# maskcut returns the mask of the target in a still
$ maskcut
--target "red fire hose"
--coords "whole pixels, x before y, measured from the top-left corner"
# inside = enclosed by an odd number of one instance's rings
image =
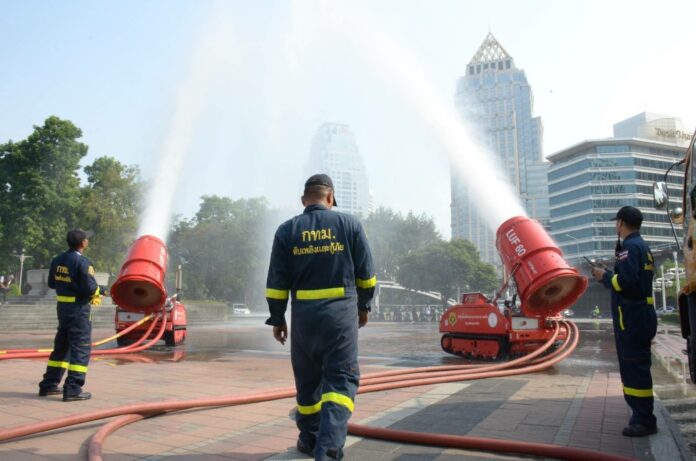
[[[88,449],[89,461],[102,460],[101,448],[107,436],[121,427],[144,418],[175,411],[198,407],[225,406],[247,404],[293,397],[296,389],[289,387],[262,392],[218,398],[130,405],[21,426],[0,431],[0,442],[15,438],[77,424],[115,416],[120,417],[105,425],[91,438]],[[579,337],[577,328],[573,323],[563,322],[570,333],[561,347],[542,359],[535,358],[532,354],[505,364],[479,366],[473,365],[430,367],[420,369],[368,374],[362,379],[359,393],[373,392],[410,386],[415,386],[510,375],[542,370],[554,365],[571,353],[577,345]],[[415,443],[466,449],[499,451],[574,460],[593,459],[600,461],[624,461],[628,458],[587,450],[543,444],[458,436],[450,436],[394,431],[349,424],[349,434],[410,443]],[[458,371],[462,371],[448,376],[428,377],[427,371]],[[529,361],[529,365],[518,368],[504,370],[491,368],[509,367],[513,364],[520,365]],[[395,381],[366,384],[387,377]],[[551,345],[550,341],[541,347],[538,356]],[[403,379],[397,380],[400,373]]]
[[[146,318],[152,319],[150,326],[144,335],[137,341],[133,344],[120,348],[92,350],[91,355],[110,355],[137,352],[147,349],[160,340],[164,333],[166,325],[165,312],[163,308],[161,315],[152,314]],[[44,358],[49,357],[51,350],[45,349],[38,353],[35,349],[30,352],[15,352],[11,350],[6,352],[12,352],[0,355],[0,360],[36,358]],[[142,346],[136,347],[146,340],[159,321],[160,328],[155,338]],[[125,328],[120,334],[124,334],[135,328],[137,324],[129,326],[130,330]],[[107,341],[103,340],[96,343],[102,344]],[[113,335],[114,338],[120,335]]]
[[[144,323],[152,319],[155,315],[154,313],[146,316],[142,319],[117,333],[109,337],[93,342],[90,346],[95,347],[107,343],[120,337],[128,333]],[[44,348],[39,349],[16,349],[0,350],[0,360],[3,359],[20,358],[18,357],[1,357],[5,354],[30,353],[48,353],[52,352],[52,349]]]

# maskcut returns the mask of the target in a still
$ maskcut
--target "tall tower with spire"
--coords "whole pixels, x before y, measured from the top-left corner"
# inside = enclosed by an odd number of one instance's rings
[[[467,123],[472,126],[480,141],[496,159],[501,171],[517,192],[529,216],[547,225],[549,217],[547,175],[548,163],[543,160],[542,141],[543,131],[541,119],[533,116],[533,95],[524,71],[516,67],[513,59],[490,31],[467,66],[465,75],[457,79],[455,105]],[[478,247],[482,259],[493,264],[500,264],[495,247],[494,229],[488,229],[481,215],[486,210],[480,210],[470,200],[468,185],[452,169],[451,188],[451,224],[452,238],[463,238],[471,241]],[[478,152],[465,152],[460,155],[479,155]]]

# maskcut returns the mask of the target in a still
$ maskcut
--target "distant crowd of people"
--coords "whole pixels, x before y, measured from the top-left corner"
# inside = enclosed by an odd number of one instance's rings
[[[7,295],[14,280],[14,275],[4,276],[6,275],[0,275],[0,304],[7,304]]]
[[[404,305],[402,306],[381,306],[380,312],[372,312],[371,316],[377,321],[412,322],[438,322],[444,311],[441,306],[432,306],[428,305],[416,306]]]

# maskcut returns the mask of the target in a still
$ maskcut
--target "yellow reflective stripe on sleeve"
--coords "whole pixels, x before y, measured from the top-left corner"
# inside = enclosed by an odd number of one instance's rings
[[[326,393],[322,395],[322,402],[331,402],[346,407],[350,412],[354,412],[354,403],[352,399],[347,396],[334,392],[329,392],[331,393]]]
[[[56,361],[49,360],[46,366],[60,368],[66,368],[66,370],[69,366],[70,365],[66,362]]]
[[[86,366],[74,364],[69,364],[67,368],[70,371],[80,372],[83,373],[87,373],[88,367]]]
[[[622,289],[619,284],[618,279],[618,274],[615,274],[611,279],[612,285],[614,289],[618,292],[622,291]]]
[[[331,298],[341,297],[345,296],[345,287],[336,287],[338,288],[333,288],[310,290],[296,290],[296,299],[301,300],[311,300]]]
[[[60,295],[56,297],[56,298],[58,302],[64,302],[69,303],[76,302],[76,297],[72,296],[60,296]]]
[[[618,306],[619,318],[619,325],[621,330],[625,330],[623,320],[622,307],[620,306]]]
[[[284,300],[288,299],[289,295],[289,290],[282,290],[270,288],[266,288],[266,298],[273,299]]]
[[[654,265],[652,264],[647,264],[645,265],[644,266],[644,270],[650,271],[654,271]]]
[[[647,304],[652,305],[654,304],[654,298],[652,297],[647,297],[646,300]]]
[[[309,415],[317,413],[321,410],[322,405],[321,401],[317,403],[313,405],[311,405],[305,406],[297,404],[298,411],[300,414],[305,415]]]
[[[375,287],[377,282],[376,277],[376,276],[371,277],[373,278],[367,279],[361,279],[357,278],[356,283],[357,287],[365,289]]]
[[[642,397],[644,398],[648,397],[653,397],[653,390],[652,388],[648,389],[637,389],[624,386],[623,388],[624,394],[636,397]]]

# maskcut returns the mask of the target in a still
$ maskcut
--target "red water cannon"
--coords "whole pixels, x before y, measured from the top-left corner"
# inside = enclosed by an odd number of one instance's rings
[[[160,310],[167,299],[167,295],[164,283],[168,256],[165,243],[158,238],[150,235],[145,235],[140,237],[131,245],[128,254],[115,282],[112,286],[110,291],[113,302],[125,310],[151,312]]]
[[[150,235],[145,235],[138,238],[131,246],[125,261],[110,292],[113,301],[117,306],[115,317],[115,328],[118,333],[129,328],[135,323],[139,323],[138,327],[118,339],[120,346],[130,344],[148,331],[148,323],[140,323],[150,314],[164,311],[162,321],[166,322],[163,338],[168,346],[176,346],[186,339],[187,316],[185,307],[179,300],[182,278],[181,265],[176,272],[176,293],[168,298],[165,286],[165,278],[168,256],[166,244],[158,238]],[[149,336],[150,340],[156,334],[152,332]]]
[[[545,230],[538,222],[526,217],[518,216],[507,220],[499,228],[496,235],[496,246],[506,271],[514,279],[521,302],[521,309],[524,315],[531,317],[547,317],[556,315],[574,304],[586,289],[588,282],[587,278],[579,274],[576,269],[568,265],[559,249]]]
[[[588,281],[564,260],[560,250],[540,224],[530,218],[518,216],[507,220],[499,228],[496,235],[496,246],[504,266],[505,282],[499,293],[513,280],[520,300],[519,311],[514,300],[498,301],[499,295],[491,300],[481,293],[464,293],[459,303],[446,310],[440,321],[441,345],[445,352],[466,357],[496,360],[532,352],[554,336],[555,328],[550,320],[575,303],[587,287]],[[556,341],[564,341],[567,337],[567,328],[561,327]]]

